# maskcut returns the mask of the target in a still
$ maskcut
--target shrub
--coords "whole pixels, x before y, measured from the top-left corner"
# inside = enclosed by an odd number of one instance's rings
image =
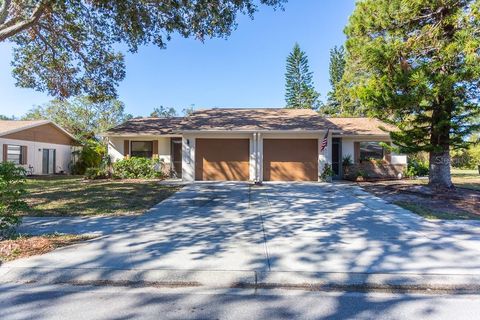
[[[12,234],[14,230],[14,227],[20,223],[20,218],[17,214],[18,211],[24,210],[28,207],[25,202],[20,198],[26,193],[25,186],[26,178],[25,180],[26,173],[25,169],[17,166],[11,162],[0,163],[0,239],[4,238]]]
[[[93,140],[88,140],[83,143],[81,150],[75,152],[79,159],[73,164],[72,169],[72,173],[82,175],[86,173],[87,168],[98,168],[106,154],[106,149],[105,145],[97,141],[92,139]]]
[[[92,180],[101,179],[106,179],[110,177],[108,170],[101,168],[87,168],[85,172],[85,178],[88,179]]]
[[[332,165],[329,163],[325,163],[324,167],[323,168],[322,172],[320,176],[321,181],[330,181],[332,176],[334,175],[333,168],[332,170]]]
[[[347,167],[353,165],[353,161],[351,155],[347,155],[343,157],[342,161],[342,165],[343,167]]]
[[[165,176],[163,172],[163,161],[156,159],[151,159],[139,157],[131,157],[133,158],[124,159],[113,163],[113,174],[115,178],[128,179],[145,179],[160,178],[164,178]]]
[[[420,159],[410,158],[408,160],[407,167],[404,173],[406,177],[408,177],[427,176],[429,173],[429,166],[428,162],[425,161]]]

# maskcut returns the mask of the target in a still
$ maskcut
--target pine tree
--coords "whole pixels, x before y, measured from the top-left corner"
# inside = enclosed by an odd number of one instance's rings
[[[466,137],[480,127],[478,120],[480,88],[480,0],[418,0],[414,1],[394,0],[364,0],[358,2],[345,30],[347,37],[347,64],[344,79],[348,79],[352,95],[360,99],[368,114],[397,125],[399,131],[391,133],[394,142],[404,152],[428,152],[430,160],[429,185],[438,188],[452,188],[450,169],[450,149],[465,147],[468,143]]]
[[[287,108],[293,108],[314,109],[318,108],[319,102],[319,94],[315,91],[313,83],[313,73],[309,71],[309,65],[306,53],[300,49],[300,46],[296,43],[292,51],[287,58],[286,73],[285,72],[286,86],[286,92],[285,96]]]
[[[340,115],[343,113],[341,104],[337,96],[342,92],[337,89],[340,84],[343,77],[346,62],[345,57],[344,46],[338,46],[340,47],[335,46],[334,48],[330,50],[330,59],[329,72],[330,78],[331,90],[328,94],[328,99],[325,105],[320,110],[322,114],[329,115]]]

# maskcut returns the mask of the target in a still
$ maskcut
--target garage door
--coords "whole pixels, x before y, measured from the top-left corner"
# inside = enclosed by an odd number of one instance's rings
[[[264,156],[263,165],[263,179],[266,181],[318,181],[318,139],[263,139]]]
[[[195,179],[209,181],[245,181],[249,180],[249,139],[196,139],[195,156]]]

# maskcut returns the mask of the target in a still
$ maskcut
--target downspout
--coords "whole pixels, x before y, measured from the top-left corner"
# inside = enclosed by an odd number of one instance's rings
[[[257,153],[258,149],[257,140],[257,133],[253,133],[253,145],[254,163],[254,183],[257,183],[258,179],[257,169],[258,165]]]
[[[261,138],[261,133],[257,133],[257,174],[256,172],[257,178],[257,183],[261,184],[262,183],[261,166],[262,166],[261,159],[262,161],[260,154],[261,156],[261,150],[260,146]]]

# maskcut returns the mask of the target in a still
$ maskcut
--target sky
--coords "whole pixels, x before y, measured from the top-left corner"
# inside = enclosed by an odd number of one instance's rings
[[[283,107],[285,103],[285,61],[295,42],[307,53],[316,88],[321,94],[321,99],[325,100],[330,87],[328,70],[329,64],[329,52],[332,47],[343,44],[345,39],[343,30],[354,7],[355,0],[290,0],[282,11],[261,5],[253,20],[244,16],[238,16],[238,28],[226,39],[208,39],[203,43],[197,40],[176,37],[168,43],[166,49],[150,46],[141,47],[136,54],[125,53],[126,76],[118,89],[119,99],[125,103],[126,111],[135,116],[147,116],[157,106],[174,107],[180,113],[182,109],[192,106],[196,109],[216,107]],[[44,104],[53,98],[46,94],[29,89],[17,88],[11,73],[12,46],[8,43],[0,43],[0,114],[19,117],[35,106]]]

